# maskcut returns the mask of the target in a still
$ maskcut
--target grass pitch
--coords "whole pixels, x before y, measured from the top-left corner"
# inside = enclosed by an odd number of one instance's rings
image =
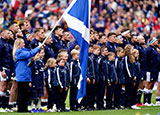
[[[15,112],[11,113],[0,113],[0,115],[160,115],[160,106],[153,106],[149,107],[141,107],[141,109],[139,110],[132,110],[134,109],[128,110],[129,109],[121,110],[109,110],[93,111],[82,111],[72,112],[74,111],[68,112],[63,112],[57,113],[59,112],[51,113],[19,113]],[[155,103],[155,91],[153,91],[152,99],[152,103],[156,104]],[[69,107],[69,94],[66,101],[66,106]],[[143,99],[143,97],[141,98]],[[141,101],[143,102],[143,100]]]

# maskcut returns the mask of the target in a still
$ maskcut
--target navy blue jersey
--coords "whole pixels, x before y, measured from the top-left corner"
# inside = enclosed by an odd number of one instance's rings
[[[115,52],[115,48],[114,43],[108,41],[106,44],[106,46],[109,52]]]
[[[2,38],[0,38],[0,71],[1,71],[4,69],[2,68],[13,69],[12,67],[13,67],[12,63],[13,65],[12,51],[13,50],[12,45],[7,42]]]
[[[55,71],[55,75],[58,82],[58,86],[62,88],[69,87],[69,83],[66,81],[69,81],[68,78],[69,80],[68,75],[66,68],[61,66],[57,66]]]
[[[68,45],[69,51],[72,51],[75,47],[75,46],[79,44],[76,42],[76,40],[72,42],[69,42]]]
[[[47,87],[51,88],[53,86],[57,86],[58,81],[56,80],[55,75],[55,68],[51,67],[53,68],[49,67],[45,70],[45,82]]]
[[[108,79],[108,73],[109,75],[108,69],[108,65],[106,57],[105,57],[101,55],[98,57],[99,74],[99,78],[104,81],[107,81]]]
[[[90,58],[91,58],[92,63],[91,64],[93,72],[93,77],[97,83],[99,80],[99,71],[98,60],[98,56],[94,54],[91,54]],[[89,71],[90,71],[90,70],[89,69]]]
[[[81,71],[79,62],[76,60],[71,59],[70,66],[70,73],[71,85],[77,85],[80,77]]]
[[[70,63],[68,61],[64,64],[66,65],[64,66],[67,72],[67,85],[69,88],[70,84],[70,80],[71,82],[70,75]]]
[[[139,61],[136,61],[134,64],[134,75],[136,78],[136,80],[141,80],[141,72],[140,65]]]
[[[158,69],[160,65],[159,65],[158,61],[159,63],[159,59],[160,55],[157,50],[157,49],[150,45],[150,47],[149,45],[147,49],[146,50],[146,70],[149,72],[157,73],[160,71]]]
[[[94,67],[94,63],[91,57],[91,55],[88,56],[88,60],[87,73],[87,77],[91,79],[95,79],[95,74]]]
[[[33,61],[31,65],[32,73],[31,77],[32,79],[32,88],[37,89],[39,88],[39,71],[38,67],[37,62]]]
[[[124,48],[124,45],[122,44],[114,43],[114,48],[117,49],[115,48],[120,47]]]
[[[52,38],[53,42],[52,47],[55,54],[55,58],[56,56],[57,58],[58,52],[60,49],[64,49],[63,48],[62,40],[55,36],[55,37]]]
[[[43,88],[44,84],[45,73],[44,69],[44,65],[43,61],[39,59],[37,62],[39,74],[39,88]]]
[[[128,56],[125,56],[124,61],[124,73],[125,79],[125,83],[132,83],[133,82],[134,74],[134,67],[133,63],[130,63]]]
[[[28,42],[26,37],[25,30],[22,31],[23,36],[22,39],[24,40],[25,44],[25,48],[26,48],[30,49],[29,42]]]
[[[125,79],[124,76],[124,71],[123,67],[125,66],[123,66],[124,62],[123,59],[117,56],[115,59],[115,66],[117,75],[118,81],[119,84],[123,84]]]
[[[118,81],[116,70],[114,63],[115,62],[108,61],[108,65],[109,75],[109,79],[111,83],[116,83],[114,82]]]
[[[44,47],[45,51],[45,54],[43,60],[45,64],[49,58],[54,58],[55,55],[53,50],[50,44],[46,44],[45,42],[45,49]]]
[[[139,57],[140,67],[142,70],[146,70],[146,48],[142,47],[141,45],[137,45],[136,48],[138,51],[139,49]]]
[[[39,39],[34,38],[30,44],[30,46],[32,49],[40,45],[41,44],[43,43],[38,40]]]
[[[122,36],[123,38],[123,47],[124,47],[128,44],[130,44],[129,40],[126,39],[126,37]]]

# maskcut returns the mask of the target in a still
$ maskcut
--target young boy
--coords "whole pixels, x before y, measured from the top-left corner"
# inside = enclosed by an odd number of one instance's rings
[[[77,109],[78,111],[79,105],[76,99],[78,90],[78,87],[77,87],[81,72],[79,61],[79,51],[78,51],[74,49],[71,51],[72,60],[71,58],[70,69],[70,77],[71,81],[70,85],[71,83],[70,92],[70,110],[76,111]]]
[[[96,85],[94,84],[98,82],[98,77],[99,79],[98,74],[99,76],[98,71],[98,56],[100,52],[100,46],[96,45],[93,45],[93,52],[88,58],[88,62],[87,75],[87,79],[86,94],[86,105],[85,103],[86,109],[90,110],[94,110],[95,109],[94,105],[95,103],[95,99],[96,93],[95,95],[96,89],[95,91]]]
[[[97,90],[98,88],[97,93],[97,109],[99,110],[103,110],[104,108],[104,100],[105,86],[105,81],[108,76],[108,66],[106,57],[108,52],[108,48],[107,50],[106,46],[102,46],[101,50],[101,54],[98,58],[99,73],[99,82],[97,84]]]
[[[118,82],[118,80],[116,70],[114,63],[115,59],[115,53],[111,52],[109,52],[108,55],[108,68],[109,74],[107,78],[108,86],[107,86],[106,101],[106,108],[109,109],[113,109],[112,104],[112,97],[114,93],[115,87],[115,86]]]
[[[69,86],[67,82],[67,75],[68,77],[67,73],[68,75],[67,71],[65,67],[65,60],[63,58],[59,58],[55,61],[57,61],[57,66],[55,72],[56,73],[55,76],[58,81],[58,88],[56,93],[58,94],[56,94],[57,98],[57,103],[56,107],[57,105],[57,110],[58,112],[67,111],[65,107],[66,91],[68,90]]]
[[[115,93],[114,98],[114,107],[118,109],[120,109],[120,100],[123,100],[121,99],[121,95],[122,91],[121,93],[122,84],[124,84],[124,80],[123,67],[123,62],[124,52],[123,48],[119,47],[118,48],[117,46],[116,51],[115,65],[118,81],[118,82],[115,86],[115,91],[114,95]]]

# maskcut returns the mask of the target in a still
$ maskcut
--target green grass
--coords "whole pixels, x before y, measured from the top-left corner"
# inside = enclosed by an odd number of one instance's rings
[[[160,107],[156,107],[152,106],[154,107],[143,107],[142,109],[138,110],[114,110],[98,111],[85,111],[73,112],[69,112],[53,113],[15,113],[17,112],[11,113],[0,113],[0,115],[31,115],[29,114],[34,115],[158,115],[159,112],[159,115],[160,115]]]
[[[124,110],[111,110],[95,111],[83,111],[73,112],[69,112],[53,113],[19,113],[15,112],[11,113],[0,113],[0,115],[160,115],[160,106],[154,106],[150,107],[141,107],[141,109],[139,110],[126,110],[128,109]],[[153,91],[152,99],[152,103],[153,103],[157,102],[155,100],[155,91]],[[66,106],[69,107],[69,92],[68,95],[66,102]],[[143,100],[143,97],[142,98]]]

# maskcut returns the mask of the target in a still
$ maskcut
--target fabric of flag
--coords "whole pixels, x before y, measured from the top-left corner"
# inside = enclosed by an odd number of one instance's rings
[[[78,85],[78,89],[77,100],[80,99],[82,99],[86,94],[86,77],[87,67],[88,55],[89,43],[90,25],[90,16],[91,4],[91,0],[73,0],[69,6],[66,10],[63,15],[63,17],[67,24],[69,30],[76,40],[80,47],[80,55],[79,57],[81,70],[81,74],[80,79]]]

